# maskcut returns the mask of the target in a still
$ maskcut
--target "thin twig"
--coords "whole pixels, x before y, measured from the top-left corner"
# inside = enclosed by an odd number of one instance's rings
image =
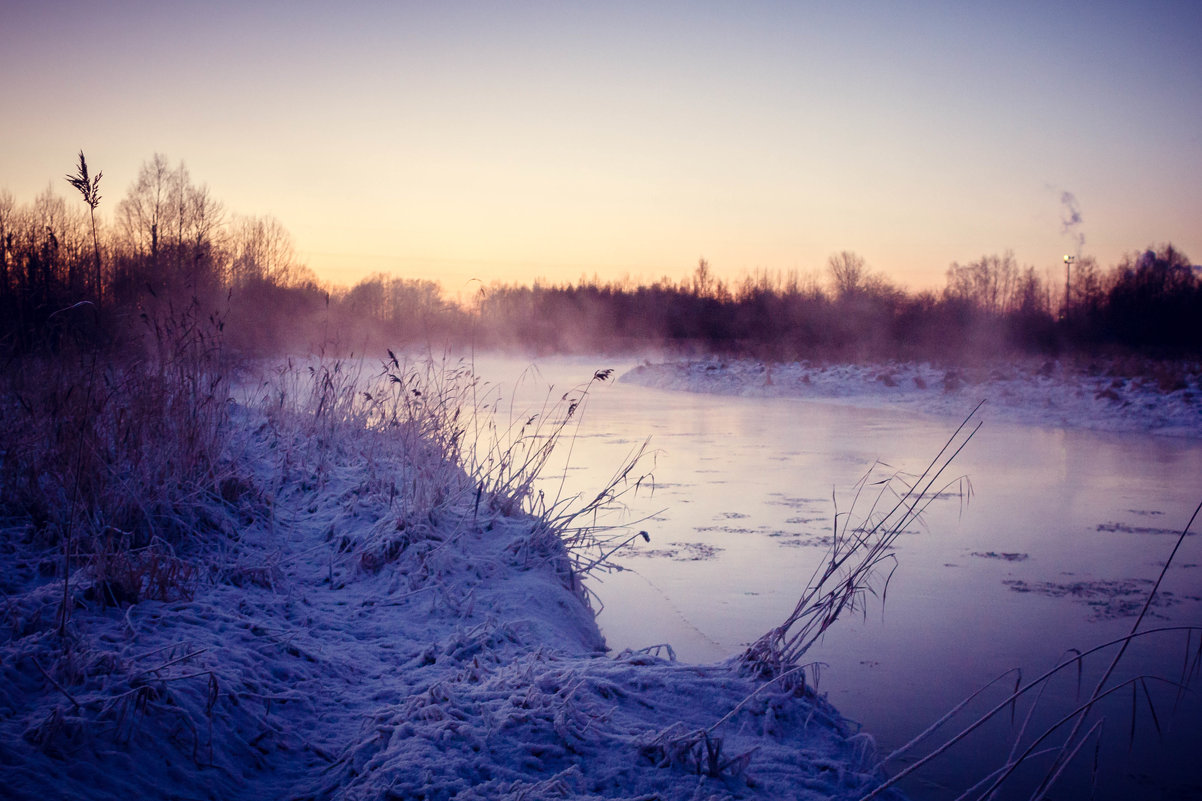
[[[56,680],[48,673],[38,660],[34,659],[33,661],[35,665],[47,680],[51,682],[73,705],[78,710],[83,706]]]

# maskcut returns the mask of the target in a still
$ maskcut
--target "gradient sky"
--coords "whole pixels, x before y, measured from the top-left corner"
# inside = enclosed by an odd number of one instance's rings
[[[751,270],[818,272],[839,249],[855,250],[876,270],[907,287],[942,286],[947,265],[1013,249],[1020,264],[1055,270],[1076,246],[1062,228],[1064,191],[1079,202],[1084,251],[1108,267],[1129,251],[1169,240],[1202,262],[1202,2],[812,3],[500,2],[474,3],[34,2],[7,3],[0,29],[0,186],[27,203],[52,181],[61,193],[79,148],[103,174],[101,211],[111,213],[144,162],[158,152],[179,161],[232,212],[275,215],[292,233],[303,260],[323,278],[346,285],[373,271],[440,280],[453,292],[469,281],[685,276],[703,255],[719,275],[732,278]]]

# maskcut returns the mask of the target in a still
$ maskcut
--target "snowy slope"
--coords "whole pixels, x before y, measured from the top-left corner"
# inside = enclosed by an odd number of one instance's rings
[[[1202,437],[1202,373],[1195,367],[1165,368],[1132,378],[1114,369],[1057,362],[1006,363],[970,369],[940,367],[923,363],[888,363],[868,365],[794,363],[766,364],[755,360],[710,360],[641,365],[621,376],[622,381],[655,388],[755,397],[793,397],[877,407],[894,407],[921,413],[963,418],[983,400],[982,417],[1050,426]]]
[[[74,605],[67,638],[58,636],[54,619],[63,591],[57,552],[46,550],[24,529],[3,530],[0,551],[0,796],[17,799],[486,798],[853,798],[874,785],[870,739],[852,735],[834,710],[804,687],[790,691],[740,675],[734,664],[688,665],[649,652],[609,655],[559,542],[538,536],[537,520],[478,507],[445,465],[415,473],[411,456],[377,433],[327,438],[244,408],[234,418],[248,484],[213,510],[214,530],[178,547],[142,555],[137,570],[167,576],[157,596],[102,606],[94,573],[76,569],[69,589]],[[409,495],[431,491],[431,475],[447,493],[420,515]]]

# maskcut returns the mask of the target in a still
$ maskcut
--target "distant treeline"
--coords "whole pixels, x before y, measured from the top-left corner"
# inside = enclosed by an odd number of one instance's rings
[[[758,273],[731,285],[715,278],[703,259],[690,279],[639,286],[583,281],[575,285],[493,287],[481,300],[481,326],[492,340],[538,349],[629,350],[650,345],[777,358],[873,358],[952,359],[1011,353],[1134,352],[1152,356],[1195,356],[1202,353],[1202,270],[1170,244],[1127,255],[1120,263],[1103,272],[1090,256],[1071,262],[1067,294],[1063,279],[1048,281],[1032,267],[1019,267],[1011,253],[951,265],[942,291],[907,292],[869,270],[860,256],[846,251],[830,257],[824,280]]]
[[[194,183],[184,163],[172,164],[160,154],[145,163],[118,203],[106,203],[101,172],[92,174],[82,152],[73,173],[50,185],[30,203],[19,205],[8,191],[0,190],[0,351],[52,350],[70,344],[125,346],[155,337],[155,323],[165,316],[220,330],[223,347],[252,354],[302,350],[340,341],[352,345],[380,338],[412,340],[428,331],[445,336],[464,327],[461,314],[450,314],[436,281],[370,280],[348,290],[327,289],[297,258],[289,232],[272,216],[247,216],[228,211],[205,186]]]
[[[1132,253],[1105,271],[1089,256],[1071,263],[1068,284],[1017,264],[1011,253],[950,265],[943,290],[910,292],[894,285],[850,251],[832,256],[821,275],[806,277],[758,272],[731,284],[718,279],[704,260],[683,280],[662,279],[650,285],[582,280],[575,284],[483,287],[467,306],[445,299],[436,280],[411,280],[375,275],[346,290],[325,287],[297,260],[289,233],[273,218],[229,213],[184,167],[158,155],[144,164],[120,202],[102,203],[101,173],[91,174],[82,152],[73,172],[24,205],[0,190],[0,349],[13,352],[56,348],[65,342],[122,345],[152,330],[158,316],[188,309],[188,317],[220,330],[224,346],[247,353],[278,353],[334,345],[347,349],[470,343],[551,352],[667,350],[751,355],[766,358],[881,358],[956,359],[984,354],[1119,351],[1171,357],[1202,355],[1202,272],[1170,244]]]

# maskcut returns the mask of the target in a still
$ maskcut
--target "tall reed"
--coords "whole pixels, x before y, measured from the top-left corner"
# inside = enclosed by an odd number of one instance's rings
[[[881,477],[877,468],[871,470],[855,485],[851,507],[847,512],[835,511],[832,527],[832,543],[827,558],[816,569],[793,610],[782,623],[756,640],[739,658],[745,670],[769,679],[791,671],[800,680],[805,671],[796,671],[804,655],[844,613],[863,611],[870,595],[879,596],[883,604],[896,560],[893,552],[894,540],[916,520],[942,491],[958,484],[962,493],[971,494],[971,485],[964,476],[939,484],[947,468],[980,428],[981,422],[976,418],[979,403],[920,475],[910,478],[894,472]],[[860,512],[866,502],[869,509]]]
[[[869,801],[942,756],[987,723],[1006,713],[1015,718],[1019,701],[1030,702],[1013,736],[1011,750],[994,770],[961,794],[960,799],[991,799],[1004,789],[1021,793],[1034,801],[1046,798],[1074,760],[1093,742],[1096,750],[1100,747],[1103,718],[1096,713],[1100,702],[1119,693],[1131,691],[1133,728],[1140,692],[1158,731],[1162,728],[1148,684],[1165,684],[1183,694],[1202,673],[1202,641],[1193,646],[1194,635],[1202,635],[1202,625],[1193,625],[1141,628],[1169,569],[1202,510],[1201,502],[1181,531],[1128,634],[1082,651],[1073,650],[1071,655],[1032,680],[1023,683],[1020,672],[1013,691],[969,723],[940,740],[921,757],[913,754],[920,744],[929,740],[985,688],[972,696],[880,762],[882,767],[903,760],[909,764],[861,800]],[[1133,645],[1153,636],[1186,634],[1185,660],[1177,678],[1141,674],[1113,681],[1118,667]],[[1087,698],[1055,718],[1041,729],[1032,724],[1049,682],[1062,674],[1073,671],[1080,683],[1087,658],[1114,652]],[[1042,758],[1044,762],[1034,786],[1022,791],[1014,790],[1019,769],[1031,766]]]
[[[416,527],[431,533],[453,515],[458,522],[449,527],[453,533],[483,524],[493,516],[529,515],[534,526],[530,543],[542,552],[549,543],[563,544],[569,560],[563,579],[579,589],[582,574],[612,567],[611,556],[622,543],[636,537],[626,525],[610,526],[603,513],[621,505],[623,497],[645,485],[647,477],[641,470],[648,456],[646,444],[632,451],[605,485],[587,496],[567,495],[562,484],[549,490],[547,471],[556,452],[567,459],[591,391],[612,377],[611,370],[599,370],[587,381],[566,392],[549,391],[535,408],[519,410],[503,387],[486,385],[476,374],[470,362],[445,355],[404,358],[389,350],[378,371],[367,370],[362,361],[319,355],[309,362],[291,363],[280,370],[263,395],[269,410],[298,416],[319,449],[308,462],[319,465],[327,448],[353,434],[370,448],[398,455],[389,477],[397,529],[412,539]],[[380,565],[380,554],[397,553],[396,545],[371,546],[370,564]]]
[[[1202,625],[1182,625],[1141,628],[1174,560],[1202,510],[1200,503],[1179,535],[1128,634],[1082,651],[1077,650],[1047,671],[1024,683],[1021,671],[1011,669],[963,701],[913,739],[881,760],[876,768],[884,773],[893,764],[904,763],[904,767],[863,797],[862,801],[877,798],[944,755],[992,720],[1006,714],[1017,721],[1020,702],[1028,705],[1012,735],[1010,751],[999,758],[999,766],[963,792],[958,799],[993,799],[1002,791],[1037,801],[1045,799],[1073,761],[1092,745],[1099,748],[1102,726],[1099,703],[1120,693],[1131,693],[1131,727],[1141,697],[1158,731],[1162,728],[1149,685],[1162,684],[1183,693],[1202,673]],[[943,474],[981,426],[975,419],[979,404],[916,480],[874,469],[856,484],[850,510],[834,514],[831,547],[787,619],[755,641],[737,660],[744,670],[776,684],[803,685],[807,667],[801,660],[843,614],[863,612],[870,595],[885,602],[890,577],[897,565],[893,542],[943,490],[959,483],[961,492],[970,496],[972,487],[964,477],[939,485]],[[1185,635],[1185,656],[1179,676],[1143,675],[1117,677],[1118,666],[1131,647],[1151,637]],[[1087,661],[1107,653],[1112,655],[1088,696],[1060,714],[1047,710],[1044,695],[1052,679],[1073,671],[1081,682]],[[989,689],[1008,678],[1015,678],[1013,689],[971,722],[952,727],[952,733],[935,737]],[[1020,770],[1035,769],[1038,778],[1025,789],[1018,788]],[[1036,726],[1037,712],[1054,715],[1050,723]],[[923,754],[918,748],[932,741]]]

